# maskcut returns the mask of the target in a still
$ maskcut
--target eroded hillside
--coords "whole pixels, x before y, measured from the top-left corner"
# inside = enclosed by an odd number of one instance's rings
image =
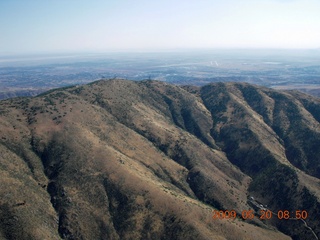
[[[86,85],[54,90],[33,98],[16,98],[0,102],[0,172],[1,176],[0,213],[0,239],[216,239],[312,239],[320,235],[319,223],[320,209],[320,147],[319,123],[320,117],[320,100],[295,92],[282,92],[243,83],[216,83],[199,88],[189,86],[181,87],[155,81],[143,81],[107,80]],[[244,220],[239,217],[235,219],[212,219],[212,210],[235,210],[240,217],[242,212],[251,209],[249,195],[273,211],[286,210],[306,210],[309,214],[306,221],[311,230],[298,220],[278,220],[275,216],[270,220]]]

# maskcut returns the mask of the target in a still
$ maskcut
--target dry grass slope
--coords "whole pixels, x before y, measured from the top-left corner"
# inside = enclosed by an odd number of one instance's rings
[[[275,211],[285,208],[289,210],[306,209],[309,213],[308,223],[319,236],[320,187],[319,134],[320,102],[316,99],[296,92],[282,92],[247,84],[234,83],[212,84],[200,88],[188,86],[180,87],[156,81],[103,80],[87,85],[54,90],[33,98],[15,98],[0,102],[0,215],[0,239],[206,239],[291,239],[312,239],[312,233],[297,221],[258,220],[250,221],[239,218],[232,220],[212,220],[212,210],[235,210],[240,213],[251,208],[248,202],[248,196],[252,195]]]

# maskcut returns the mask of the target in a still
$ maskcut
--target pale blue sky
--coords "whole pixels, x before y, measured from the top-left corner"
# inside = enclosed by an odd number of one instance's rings
[[[320,0],[177,0],[57,0],[0,0],[0,54],[13,53],[80,51],[96,51],[157,50],[195,48],[320,48]]]

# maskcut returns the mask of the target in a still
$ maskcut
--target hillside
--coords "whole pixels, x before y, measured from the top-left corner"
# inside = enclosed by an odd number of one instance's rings
[[[236,239],[316,239],[320,237],[320,147],[320,100],[298,92],[283,92],[244,83],[215,83],[201,87],[185,86],[181,87],[156,81],[101,80],[91,84],[53,90],[32,98],[17,98],[0,101],[0,222],[0,239]],[[309,216],[305,221],[278,219],[276,215],[266,220],[258,220],[259,208],[253,220],[241,218],[241,213],[253,208],[254,203],[265,205],[273,212],[288,210],[293,218],[297,210],[306,210]],[[212,219],[214,210],[236,210],[238,217],[234,219]]]

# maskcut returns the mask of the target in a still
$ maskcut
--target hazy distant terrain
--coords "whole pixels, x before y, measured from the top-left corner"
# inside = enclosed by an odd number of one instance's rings
[[[320,238],[319,220],[320,210],[320,127],[320,99],[297,92],[284,92],[246,83],[213,83],[202,87],[192,86],[179,86],[158,81],[129,81],[116,79],[54,90],[32,98],[16,98],[0,101],[0,239],[185,239],[254,239],[269,240],[280,239],[311,240]],[[213,219],[213,210],[233,210],[238,214],[235,219]],[[263,209],[274,212],[272,219],[261,219]],[[308,213],[304,221],[297,219],[302,209]],[[251,210],[254,215],[254,219],[249,219],[242,213]],[[284,210],[288,210],[288,219],[282,219]]]
[[[134,80],[153,79],[181,85],[191,84],[200,86],[212,82],[244,82],[253,83],[265,86],[283,89],[295,89],[304,91],[317,96],[319,95],[320,71],[320,65],[319,50],[215,50],[201,51],[141,53],[78,54],[71,54],[0,57],[0,99],[18,96],[33,96],[41,92],[54,88],[86,83],[105,78],[121,78]]]

